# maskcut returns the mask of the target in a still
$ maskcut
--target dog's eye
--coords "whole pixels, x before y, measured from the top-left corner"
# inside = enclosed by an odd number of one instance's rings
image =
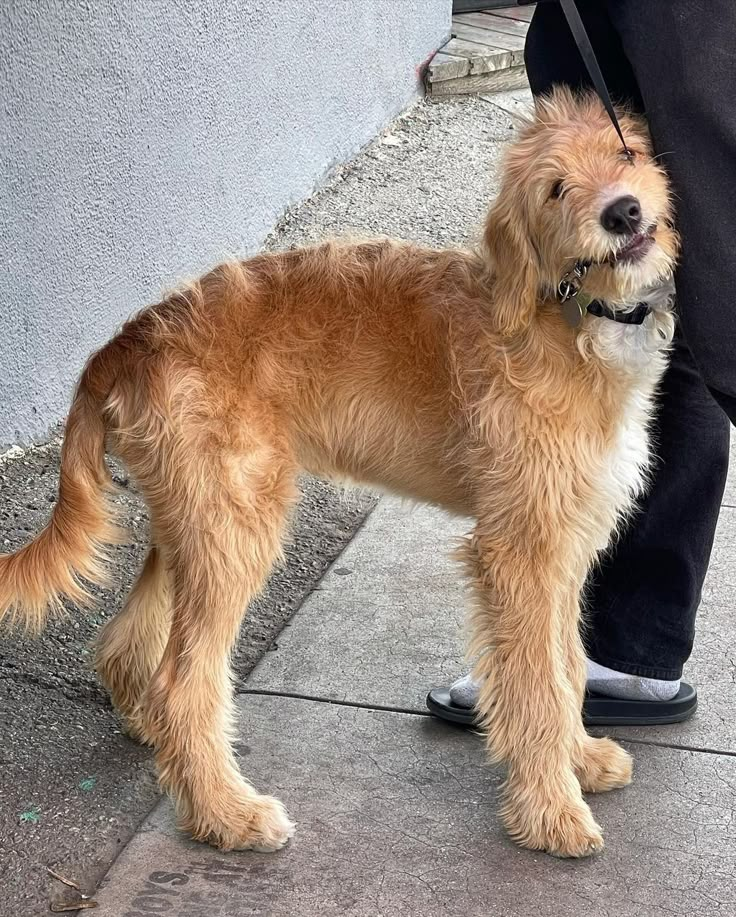
[[[555,199],[559,198],[563,195],[564,188],[562,180],[558,180],[552,187],[550,194],[550,198]]]

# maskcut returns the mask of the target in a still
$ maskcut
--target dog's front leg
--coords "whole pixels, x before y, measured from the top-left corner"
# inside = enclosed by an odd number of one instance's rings
[[[594,737],[587,734],[581,717],[576,717],[576,736],[573,748],[573,764],[584,792],[602,792],[626,786],[631,782],[633,763],[631,756],[617,743],[606,737]],[[579,608],[583,577],[580,576],[580,587],[568,590],[566,598],[567,608],[562,617],[562,636],[568,677],[575,695],[578,710],[582,711],[587,675],[586,659],[579,626]]]
[[[494,533],[484,532],[480,523],[468,546],[468,556],[477,591],[477,603],[473,619],[473,647],[477,650],[494,647],[480,657],[476,672],[483,684],[478,704],[493,760],[505,761],[508,768],[501,814],[509,835],[521,845],[560,856],[581,857],[603,847],[601,831],[584,800],[575,770],[574,754],[581,730],[579,698],[566,674],[564,615],[574,613],[577,624],[577,604],[565,600],[571,588],[570,567],[558,537],[547,545],[538,527],[534,531]]]

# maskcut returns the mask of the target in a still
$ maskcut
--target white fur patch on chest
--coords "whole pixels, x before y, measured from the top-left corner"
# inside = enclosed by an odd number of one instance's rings
[[[640,494],[644,483],[646,470],[649,464],[649,442],[648,427],[651,410],[651,399],[640,390],[634,390],[623,413],[623,419],[613,446],[607,458],[608,471],[612,485],[619,496],[618,502],[627,502]]]
[[[612,446],[603,457],[598,481],[603,513],[599,550],[606,548],[614,531],[631,511],[637,498],[644,492],[651,455],[648,429],[652,408],[651,389],[633,389],[622,412],[622,418]]]
[[[670,313],[661,313],[651,312],[640,325],[631,325],[612,321],[604,317],[592,318],[589,333],[596,352],[607,364],[629,372],[645,372],[658,352],[669,345],[674,331],[674,319]]]
[[[611,446],[602,455],[595,480],[598,492],[598,551],[607,547],[612,534],[634,507],[636,500],[645,489],[651,457],[649,426],[655,398],[655,392],[667,365],[667,351],[674,333],[674,316],[669,309],[673,288],[671,284],[664,284],[641,297],[652,309],[641,324],[626,324],[601,316],[588,316],[581,337],[584,351],[592,352],[606,367],[629,382],[622,387],[624,402],[619,405],[620,413]]]

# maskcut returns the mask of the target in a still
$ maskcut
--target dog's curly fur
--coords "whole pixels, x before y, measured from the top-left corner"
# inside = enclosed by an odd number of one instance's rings
[[[587,292],[625,310],[670,279],[677,248],[666,178],[651,156],[644,125],[622,112],[623,129],[636,156],[626,159],[597,99],[560,91],[542,102],[507,156],[501,189],[478,251],[436,251],[391,241],[324,245],[224,265],[134,318],[88,362],[68,417],[57,506],[47,526],[32,544],[0,559],[0,612],[38,629],[61,596],[84,601],[83,579],[99,579],[106,544],[115,537],[102,495],[109,482],[104,458],[106,445],[127,464],[151,510],[153,547],[123,612],[106,626],[99,639],[96,668],[133,733],[154,745],[161,783],[174,797],[182,826],[196,838],[229,848],[276,849],[294,830],[279,801],[256,793],[240,774],[230,748],[231,689],[228,660],[244,611],[279,556],[284,522],[294,502],[297,469],[363,481],[478,519],[462,555],[475,588],[473,648],[484,684],[480,704],[492,757],[508,764],[502,815],[511,835],[522,845],[566,856],[584,855],[602,846],[601,832],[581,794],[629,783],[630,756],[610,740],[589,738],[580,722],[585,663],[578,631],[580,596],[586,574],[640,488],[647,459],[647,421],[672,331],[672,317],[652,292],[653,313],[637,328],[588,315],[576,330],[565,324],[554,292],[561,277],[579,257],[596,261],[585,281]],[[621,257],[622,239],[603,230],[599,216],[607,202],[623,194],[635,195],[654,234],[647,255],[635,261]]]

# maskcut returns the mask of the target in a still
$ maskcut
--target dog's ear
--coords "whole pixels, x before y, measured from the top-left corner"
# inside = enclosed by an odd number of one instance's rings
[[[492,313],[496,319],[498,332],[506,336],[520,332],[530,324],[536,311],[539,293],[540,274],[538,257],[530,240],[527,221],[522,200],[512,200],[519,195],[508,195],[508,189],[502,189],[486,220],[484,239],[493,274],[493,294]]]

